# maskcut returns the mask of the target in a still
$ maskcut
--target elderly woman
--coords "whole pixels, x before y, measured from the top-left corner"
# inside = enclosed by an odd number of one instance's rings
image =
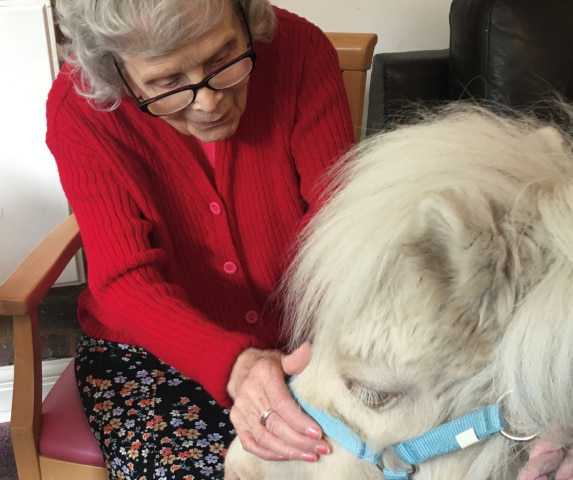
[[[282,354],[280,302],[273,294],[294,247],[297,233],[318,205],[322,173],[353,143],[350,115],[335,51],[321,31],[310,23],[263,0],[58,0],[59,26],[68,39],[66,63],[53,86],[47,105],[47,142],[57,161],[62,185],[79,223],[88,263],[88,288],[79,298],[78,316],[84,332],[76,357],[77,380],[87,416],[104,454],[111,478],[156,479],[201,479],[219,476],[227,445],[236,431],[247,450],[268,460],[293,459],[314,461],[331,450],[316,423],[300,412],[285,386],[284,376],[302,370],[310,354],[308,345],[289,355]]]

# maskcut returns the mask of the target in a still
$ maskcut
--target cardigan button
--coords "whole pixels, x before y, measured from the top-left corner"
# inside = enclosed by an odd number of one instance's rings
[[[213,214],[217,216],[222,214],[222,209],[220,205],[216,202],[211,202],[209,206],[210,210]]]
[[[226,262],[223,266],[223,268],[224,272],[231,275],[231,274],[235,274],[237,272],[238,268],[236,264],[232,262]]]
[[[259,320],[259,314],[255,311],[250,311],[246,313],[245,319],[248,324],[256,324]]]

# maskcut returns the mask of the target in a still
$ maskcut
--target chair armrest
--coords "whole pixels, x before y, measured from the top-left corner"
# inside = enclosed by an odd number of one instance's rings
[[[36,308],[38,304],[50,289],[81,246],[81,239],[79,229],[74,215],[72,214],[47,235],[25,258],[9,277],[0,286],[0,315],[12,316],[17,315],[26,315]]]
[[[435,50],[391,53],[384,53],[375,55],[373,61],[370,89],[367,128],[368,133],[374,133],[391,123],[399,123],[408,119],[407,110],[414,103],[430,104],[447,100],[449,96],[449,49]]]

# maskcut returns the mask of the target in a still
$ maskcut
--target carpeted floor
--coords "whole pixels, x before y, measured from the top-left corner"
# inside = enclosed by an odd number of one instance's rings
[[[0,426],[0,480],[18,480],[13,454],[9,430],[9,423],[2,423]]]

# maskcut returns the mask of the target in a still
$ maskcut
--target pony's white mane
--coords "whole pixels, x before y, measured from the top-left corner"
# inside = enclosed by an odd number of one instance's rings
[[[332,185],[324,206],[303,233],[299,252],[287,275],[285,291],[293,345],[322,336],[326,345],[359,328],[366,341],[345,345],[351,354],[366,357],[378,355],[375,339],[386,333],[383,321],[390,321],[396,305],[419,303],[419,309],[458,318],[470,316],[477,322],[464,328],[482,331],[484,345],[495,345],[508,329],[493,357],[489,354],[483,366],[484,373],[475,377],[451,407],[452,412],[478,394],[496,395],[509,389],[521,393],[507,399],[508,424],[518,432],[532,432],[549,426],[544,432],[564,444],[573,442],[573,431],[563,425],[573,425],[573,225],[573,143],[570,137],[554,126],[543,125],[531,118],[498,116],[481,107],[456,105],[416,126],[409,126],[368,139],[347,155],[331,175]],[[487,445],[474,467],[476,477],[503,467],[503,462],[491,462],[499,454],[503,438]],[[429,289],[426,297],[410,298],[408,286],[420,281],[420,270],[432,273],[439,288]],[[467,237],[460,218],[481,235]],[[566,117],[573,117],[570,107],[561,106]],[[449,312],[443,305],[453,305]]]
[[[571,139],[550,127],[540,128],[539,122],[529,117],[500,117],[483,108],[459,104],[452,106],[420,123],[370,138],[347,155],[331,173],[329,181],[333,187],[327,194],[326,204],[303,233],[300,250],[286,277],[287,304],[290,315],[289,336],[297,343],[312,338],[321,321],[335,317],[356,318],[378,294],[379,282],[388,274],[396,255],[396,249],[419,216],[420,205],[431,201],[436,194],[458,195],[471,201],[472,196],[483,191],[503,204],[509,201],[531,201],[532,195],[524,195],[526,188],[538,190],[568,181],[573,167],[571,163]],[[514,222],[529,223],[531,218],[514,218]],[[507,298],[507,308],[513,309],[513,299]],[[492,167],[500,172],[500,176],[492,176]],[[553,235],[564,235],[557,229],[553,228]],[[514,253],[513,258],[519,261],[520,256]],[[525,208],[526,215],[533,209]],[[518,271],[522,265],[513,265]],[[522,213],[516,209],[515,217]],[[561,245],[569,239],[561,239]],[[468,216],[477,214],[469,211]]]

